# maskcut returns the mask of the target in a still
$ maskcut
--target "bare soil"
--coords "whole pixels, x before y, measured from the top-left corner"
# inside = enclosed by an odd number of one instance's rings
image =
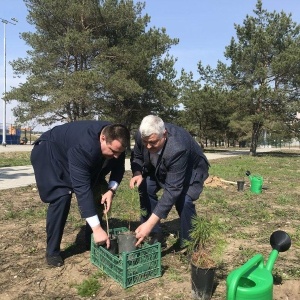
[[[190,267],[186,256],[172,245],[162,251],[162,266],[163,272],[162,277],[150,280],[127,289],[123,289],[120,285],[110,278],[105,276],[98,279],[101,285],[100,292],[92,297],[79,297],[76,286],[99,271],[90,261],[90,252],[85,250],[83,240],[84,221],[78,216],[76,201],[72,202],[72,218],[68,222],[65,229],[61,248],[66,249],[63,253],[65,264],[62,268],[50,268],[45,263],[45,206],[40,200],[34,185],[28,187],[1,191],[0,198],[0,300],[25,299],[110,299],[191,299]],[[212,299],[225,299],[226,291],[226,277],[233,267],[242,263],[241,258],[237,254],[242,247],[247,247],[244,240],[232,239],[228,237],[228,245],[224,257],[225,267],[217,270],[217,280]],[[274,300],[295,300],[300,299],[300,280],[285,280],[280,277],[275,280],[274,289]],[[165,232],[168,232],[168,242],[177,236],[178,221],[176,212],[172,212],[164,223]],[[300,260],[293,256],[293,250],[280,254],[277,264],[278,270],[282,267],[288,270],[290,262]],[[236,186],[222,182],[220,178],[211,178],[206,182],[207,186],[236,191]],[[270,247],[267,240],[262,247],[256,250],[270,253]],[[255,224],[252,231],[255,232]],[[249,240],[249,245],[253,242]]]

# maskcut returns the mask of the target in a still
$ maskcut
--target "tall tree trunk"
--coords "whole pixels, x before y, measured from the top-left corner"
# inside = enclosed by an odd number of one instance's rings
[[[262,123],[258,122],[254,122],[253,125],[252,129],[252,133],[250,149],[250,155],[252,156],[256,156],[256,152],[258,141],[259,136],[261,131],[262,125]]]

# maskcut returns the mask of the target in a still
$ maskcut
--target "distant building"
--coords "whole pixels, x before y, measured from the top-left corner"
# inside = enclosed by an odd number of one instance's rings
[[[11,124],[7,124],[6,129],[5,127],[6,137],[6,144],[20,144],[21,130],[21,128],[16,127]],[[3,123],[0,123],[0,144],[2,144],[3,138]]]

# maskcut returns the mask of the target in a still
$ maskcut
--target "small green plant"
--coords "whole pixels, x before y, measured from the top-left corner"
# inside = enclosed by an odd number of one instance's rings
[[[246,173],[244,172],[246,172],[243,168],[239,168],[238,173],[238,180],[241,181],[245,181],[245,177]]]
[[[141,214],[144,215],[145,213],[143,210],[142,212],[140,208],[139,195],[138,188],[136,187],[134,188],[129,190],[129,189],[122,191],[122,193],[120,201],[123,205],[122,208],[119,212],[123,219],[128,221],[128,228],[131,232],[131,228],[132,222],[138,220]]]
[[[128,226],[129,232],[131,229],[131,223],[138,218],[139,218],[140,212],[139,206],[140,208],[139,199],[139,194],[138,189],[139,188],[135,187],[131,190],[131,197],[129,197],[128,202],[129,215],[128,222]]]
[[[210,268],[215,267],[217,263],[218,257],[221,257],[220,253],[222,252],[225,244],[221,236],[221,226],[219,222],[215,219],[211,220],[202,216],[195,216],[192,220],[192,228],[190,234],[190,240],[185,242],[187,249],[188,253],[191,254],[191,260],[193,264],[199,267],[204,268]]]
[[[88,297],[95,296],[98,292],[101,287],[101,286],[97,279],[95,278],[91,278],[84,280],[81,284],[76,286],[78,293],[79,296],[84,297]]]
[[[98,271],[98,272],[82,282],[82,283],[75,286],[77,289],[78,295],[82,297],[92,297],[96,296],[101,287],[101,285],[98,280],[98,278],[106,277],[105,273],[101,272],[103,271]]]

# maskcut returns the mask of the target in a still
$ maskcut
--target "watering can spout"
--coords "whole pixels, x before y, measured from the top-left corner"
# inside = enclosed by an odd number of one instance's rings
[[[284,252],[288,250],[290,248],[291,244],[291,240],[289,236],[286,232],[279,230],[274,232],[273,232],[271,236],[270,237],[270,243],[273,249],[266,264],[265,268],[269,271],[271,272],[274,266],[276,260],[278,256],[279,252]]]
[[[265,268],[270,272],[272,272],[274,265],[278,256],[278,251],[276,250],[272,250],[266,263]]]

